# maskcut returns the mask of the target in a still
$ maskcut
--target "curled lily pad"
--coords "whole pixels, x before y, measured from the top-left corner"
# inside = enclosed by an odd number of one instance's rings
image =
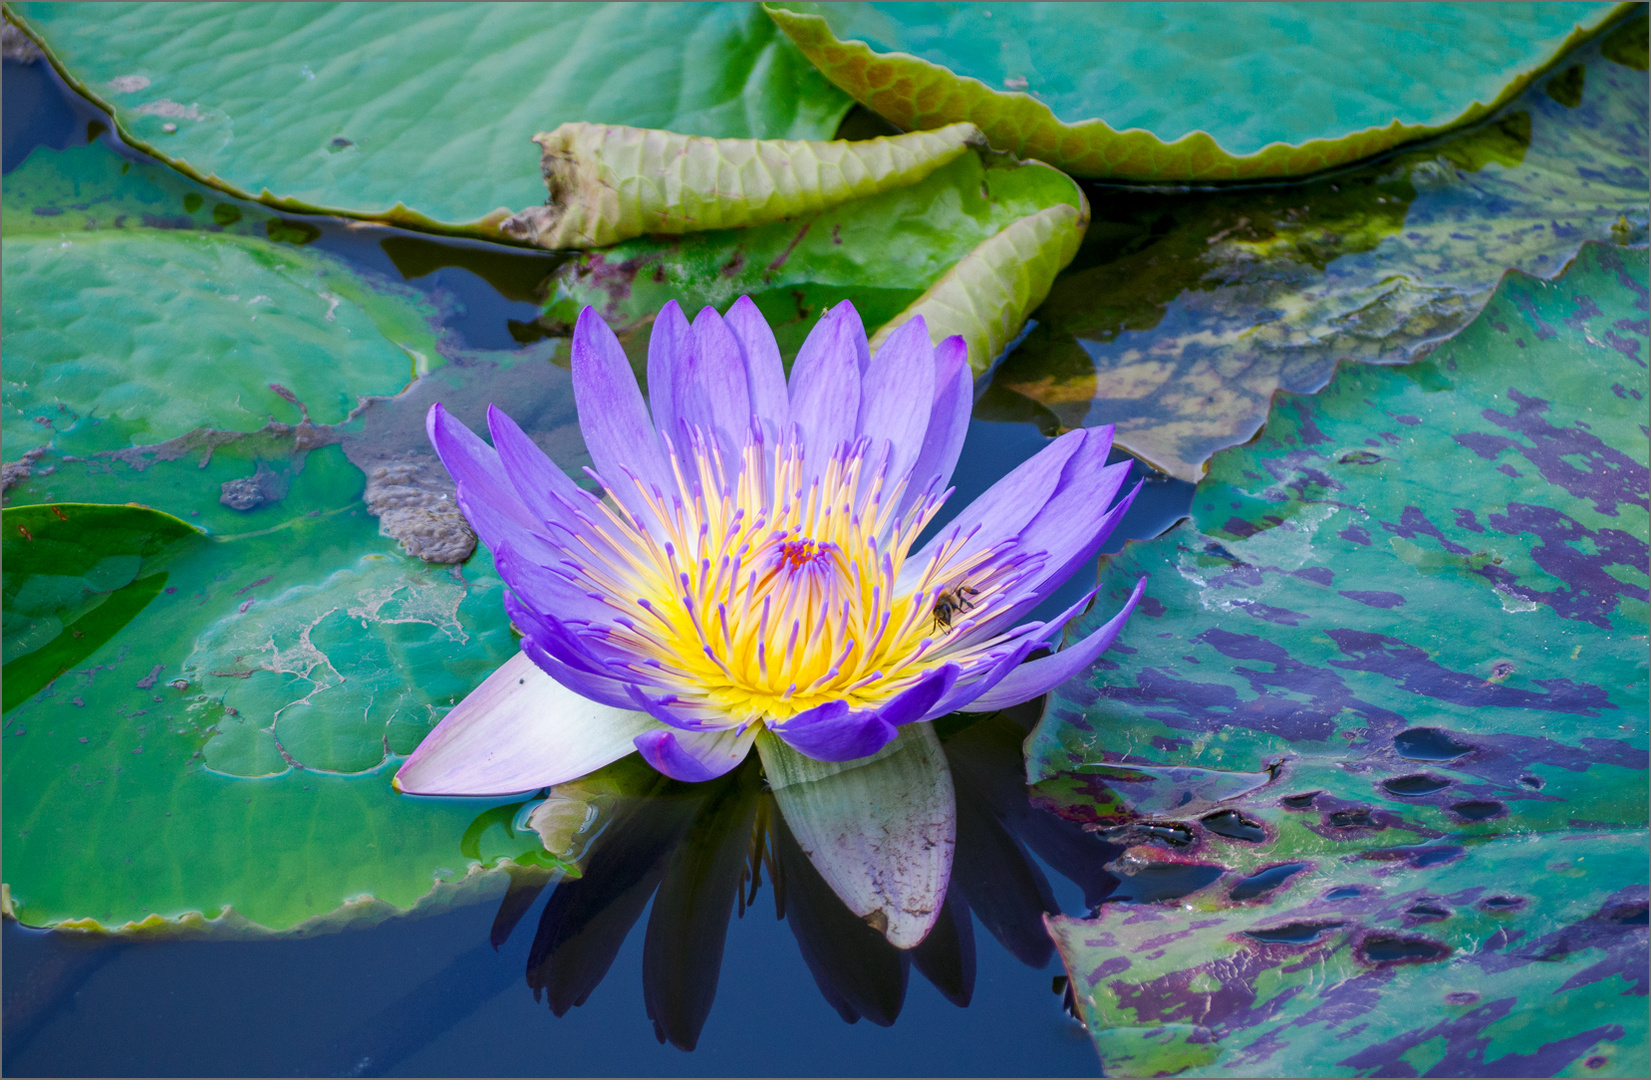
[[[981,415],[1037,419],[1047,429],[1117,424],[1117,443],[1175,477],[1196,482],[1212,453],[1250,438],[1263,422],[1275,391],[1312,392],[1324,384],[1340,360],[1397,364],[1418,358],[1473,319],[1507,267],[1552,277],[1586,241],[1646,242],[1648,133],[1641,119],[1651,105],[1644,74],[1603,55],[1609,35],[1563,58],[1581,97],[1569,106],[1547,92],[1555,76],[1534,86],[1487,123],[1377,163],[1297,186],[1222,192],[1091,190],[1096,217],[1078,254],[1034,316],[1037,324],[1000,367],[980,405]],[[1620,27],[1645,33],[1643,12]]]
[[[569,325],[584,305],[593,305],[621,334],[633,356],[641,357],[652,315],[673,298],[691,312],[707,304],[724,311],[740,295],[750,295],[774,330],[783,355],[791,357],[826,307],[850,299],[869,327],[885,324],[907,312],[952,271],[954,276],[943,292],[957,310],[943,313],[935,302],[935,316],[971,339],[971,361],[990,358],[988,337],[1008,322],[1017,326],[1024,310],[1003,311],[991,305],[1029,303],[1077,247],[1086,210],[1082,193],[1068,177],[1040,163],[1016,161],[1004,155],[966,152],[916,183],[782,223],[697,234],[674,239],[639,238],[569,261],[552,277],[544,322]]]
[[[924,129],[964,120],[978,124],[994,147],[1049,162],[1075,175],[1134,180],[1232,180],[1305,175],[1343,164],[1483,118],[1524,90],[1557,56],[1598,31],[1629,5],[1553,4],[1466,6],[1323,8],[1315,5],[1257,4],[1238,7],[1037,4],[987,5],[790,3],[765,5],[773,18],[832,82],[903,129]]]
[[[535,137],[542,150],[541,167],[550,196],[546,204],[516,213],[499,227],[505,235],[550,249],[603,247],[647,233],[680,234],[771,223],[917,182],[982,140],[971,124],[955,124],[939,130],[855,141],[812,142],[792,140],[717,139],[623,126],[571,122]]]
[[[1293,1072],[1333,1054],[1339,1068],[1387,1070],[1401,1053],[1478,1054],[1491,1039],[1483,1070],[1559,1069],[1575,1058],[1638,1061],[1643,1024],[1578,1028],[1573,1016],[1617,1008],[1624,955],[1644,953],[1626,934],[1643,905],[1647,707],[1648,375],[1647,251],[1590,242],[1569,270],[1552,282],[1511,271],[1475,322],[1424,361],[1404,367],[1347,366],[1317,397],[1281,396],[1259,441],[1218,455],[1194,498],[1193,521],[1153,541],[1128,545],[1103,568],[1102,594],[1120,595],[1145,573],[1151,603],[1090,674],[1059,687],[1028,747],[1029,771],[1045,804],[1130,846],[1112,865],[1139,900],[1163,899],[1169,882],[1182,912],[1112,913],[1055,928],[1083,1009],[1109,1071]],[[1167,767],[1277,773],[1267,784],[1207,806],[1131,805],[1117,771]],[[1326,971],[1311,995],[1288,996],[1302,958]],[[1149,938],[1189,931],[1164,957],[1146,958]],[[1462,1006],[1460,1023],[1440,1029],[1439,1003]],[[1531,962],[1576,954],[1569,968]],[[1484,987],[1490,973],[1508,973],[1506,987]],[[1288,1016],[1290,1038],[1270,1035]]]
[[[75,88],[108,110],[126,141],[224,191],[292,211],[318,211],[498,238],[498,221],[542,197],[530,137],[571,119],[719,137],[829,139],[851,103],[806,62],[757,8],[738,5],[428,5],[402,10],[364,5],[261,5],[192,9],[139,2],[88,13],[49,4],[7,8]]]
[[[874,350],[910,318],[922,316],[935,343],[960,334],[968,345],[968,363],[977,374],[984,372],[1019,333],[1029,312],[1044,300],[1056,275],[1074,256],[1089,220],[1087,202],[1076,208],[1062,203],[1020,219],[976,247],[904,311],[889,321],[871,340]]]

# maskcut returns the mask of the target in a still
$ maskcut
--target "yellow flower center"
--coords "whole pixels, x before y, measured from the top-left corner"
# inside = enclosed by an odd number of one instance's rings
[[[940,498],[922,497],[897,517],[905,482],[887,487],[867,445],[845,446],[812,475],[797,444],[773,446],[755,440],[744,446],[737,478],[730,483],[716,448],[698,444],[687,462],[672,452],[678,491],[668,494],[634,483],[651,514],[633,516],[619,501],[604,502],[610,539],[624,557],[586,574],[612,598],[634,603],[637,613],[614,630],[615,643],[650,658],[643,669],[676,686],[679,699],[708,706],[733,724],[784,719],[836,699],[858,708],[886,701],[944,660],[933,655],[942,639],[967,633],[995,593],[992,583],[966,580],[991,552],[959,558],[965,537],[949,543],[902,587],[901,578],[911,544],[939,509]]]

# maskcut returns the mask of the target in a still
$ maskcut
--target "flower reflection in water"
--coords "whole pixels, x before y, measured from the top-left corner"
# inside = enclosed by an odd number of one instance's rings
[[[527,983],[558,1017],[585,1002],[607,974],[626,938],[652,900],[643,946],[644,1004],[660,1041],[693,1050],[713,1006],[730,919],[756,906],[765,885],[824,998],[845,1021],[892,1025],[901,1012],[913,967],[955,1005],[967,1006],[975,989],[976,921],[1022,963],[1042,968],[1054,953],[1042,916],[1059,910],[1039,858],[1081,887],[1088,907],[1102,902],[1118,883],[1103,867],[1122,850],[1079,826],[1031,805],[1024,782],[1021,743],[1040,702],[1016,710],[941,721],[942,744],[956,784],[959,828],[952,880],[941,915],[929,936],[913,949],[899,949],[845,906],[798,845],[754,759],[713,782],[690,784],[667,780],[629,758],[591,778],[568,805],[593,839],[581,854],[582,876],[566,879],[518,877],[501,904],[492,932],[494,947],[503,944],[548,889],[527,963]]]

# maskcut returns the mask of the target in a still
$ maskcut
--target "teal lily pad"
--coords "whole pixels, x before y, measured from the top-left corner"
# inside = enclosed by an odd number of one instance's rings
[[[627,347],[638,356],[652,317],[672,298],[692,313],[706,304],[723,310],[741,295],[750,295],[775,331],[783,355],[790,359],[827,306],[852,300],[869,330],[894,320],[971,252],[1016,222],[1055,207],[1070,207],[1074,216],[1024,253],[1032,265],[1044,256],[1055,270],[1072,256],[1086,206],[1082,193],[1068,177],[1042,164],[970,152],[936,170],[919,183],[781,223],[667,239],[638,238],[566,263],[552,276],[544,321],[556,327],[570,324],[585,304],[593,305],[622,335],[631,330]],[[992,281],[1018,284],[1019,268],[992,263]],[[984,327],[970,358],[982,369],[988,359]],[[1024,305],[1013,314],[1016,322],[1025,315]]]
[[[0,230],[7,238],[37,235],[67,236],[87,231],[142,228],[191,229],[289,240],[301,246],[320,234],[311,226],[288,222],[259,205],[226,198],[157,161],[116,153],[104,142],[96,141],[62,150],[40,147],[8,175],[0,199]],[[312,231],[300,237],[292,234],[307,227]]]
[[[16,4],[6,10],[35,38],[73,87],[109,111],[127,142],[226,192],[290,210],[326,212],[499,238],[496,224],[512,211],[544,201],[533,135],[575,119],[722,137],[828,139],[852,103],[815,71],[760,10],[748,5],[607,4],[499,5],[433,4],[407,8],[341,4],[180,7],[164,4],[124,4],[91,11],[51,4]]]
[[[435,310],[405,287],[366,280],[335,258],[255,238],[223,233],[145,228],[6,237],[4,248],[5,441],[8,456],[48,445],[57,453],[84,456],[181,439],[200,428],[249,434],[270,424],[335,424],[347,418],[362,396],[393,394],[441,360],[430,324]]]
[[[773,18],[832,82],[905,130],[929,128],[967,119],[981,128],[994,147],[1048,162],[1076,175],[1131,180],[1233,180],[1307,175],[1482,119],[1525,89],[1559,55],[1599,30],[1631,5],[1537,4],[1325,7],[1311,4],[1177,5],[1171,8],[1121,4],[785,4],[765,4]]]
[[[1632,1076],[1644,1056],[1644,1014],[1623,957],[1643,957],[1647,751],[1648,323],[1647,251],[1593,243],[1553,282],[1510,271],[1479,318],[1422,362],[1399,368],[1345,367],[1317,397],[1282,395],[1257,443],[1218,454],[1194,498],[1193,520],[1154,541],[1129,544],[1103,568],[1101,594],[1118,597],[1147,575],[1147,596],[1130,627],[1092,672],[1057,689],[1026,751],[1043,802],[1123,843],[1119,898],[1177,901],[1181,909],[1108,909],[1097,920],[1057,926],[1078,1002],[1109,1071],[1290,1074],[1309,1060],[1348,1076],[1472,1051],[1549,1074],[1592,1055]],[[1268,782],[1180,813],[1142,802],[1118,772],[1169,768],[1274,774]],[[1448,1031],[1439,1010],[1467,992],[1459,1019]],[[1568,885],[1542,880],[1575,867]],[[1310,994],[1295,973],[1315,969]]]
[[[1375,163],[1296,186],[1198,193],[1102,189],[1090,192],[1095,215],[1083,247],[1034,316],[1038,324],[1000,367],[979,407],[983,416],[1035,419],[1047,429],[1117,424],[1117,443],[1179,479],[1196,482],[1211,454],[1250,438],[1266,419],[1274,391],[1313,392],[1326,383],[1339,361],[1402,363],[1420,357],[1474,318],[1507,268],[1552,277],[1587,240],[1645,243],[1650,146],[1643,118],[1651,107],[1645,75],[1607,54],[1618,37],[1647,31],[1643,10],[1606,36],[1566,55],[1562,72],[1532,87],[1484,124]],[[1548,90],[1557,80],[1580,95],[1575,105],[1557,100]]]

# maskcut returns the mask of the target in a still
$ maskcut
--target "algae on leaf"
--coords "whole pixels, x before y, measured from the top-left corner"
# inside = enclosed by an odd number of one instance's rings
[[[1568,108],[1539,83],[1486,124],[1369,165],[1301,185],[1216,192],[1090,188],[1095,219],[1071,269],[1057,279],[1028,336],[996,372],[981,414],[1037,418],[1046,429],[1117,424],[1117,443],[1179,479],[1196,481],[1211,453],[1246,440],[1262,425],[1274,391],[1315,392],[1343,359],[1393,364],[1414,359],[1470,321],[1507,267],[1551,277],[1589,239],[1645,244],[1649,192],[1646,76],[1602,55],[1611,35],[1572,52],[1564,62],[1584,72],[1580,103]],[[1645,30],[1643,11],[1621,28]]]
[[[728,138],[829,139],[852,102],[820,76],[754,4],[428,4],[397,6],[364,4],[100,5],[21,4],[6,9],[34,37],[75,88],[112,113],[123,139],[229,193],[294,211],[319,211],[498,238],[497,221],[543,197],[530,137],[570,119]]]
[[[903,129],[926,129],[966,120],[980,127],[994,148],[1049,162],[1075,175],[1124,180],[1231,180],[1301,176],[1351,162],[1480,119],[1522,92],[1560,54],[1603,27],[1629,4],[1382,5],[1248,4],[1017,4],[999,5],[766,3],[770,15],[832,82]]]
[[[1112,556],[1102,571],[1102,596],[1124,594],[1145,574],[1150,598],[1102,662],[1057,690],[1026,751],[1042,802],[1131,846],[1112,867],[1140,895],[1177,868],[1206,867],[1201,884],[1176,896],[1180,911],[1139,907],[1053,927],[1107,1071],[1290,1074],[1318,1061],[1347,1076],[1465,1055],[1487,1073],[1552,1072],[1596,1055],[1621,1076],[1644,1070],[1643,960],[1648,696],[1646,652],[1651,481],[1645,412],[1651,296],[1646,252],[1593,243],[1553,282],[1510,271],[1479,318],[1423,361],[1406,367],[1345,366],[1317,397],[1281,396],[1259,441],[1218,455],[1194,499],[1192,523]],[[1185,814],[1135,803],[1118,769],[1275,770],[1271,781]]]

